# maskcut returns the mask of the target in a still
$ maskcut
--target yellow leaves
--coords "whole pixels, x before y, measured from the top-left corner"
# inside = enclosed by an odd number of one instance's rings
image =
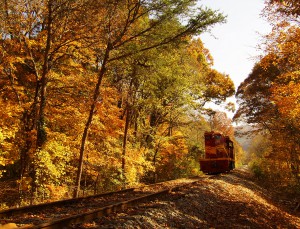
[[[17,181],[17,182],[20,187],[22,191],[29,191],[30,187],[31,189],[32,178],[30,177],[23,177],[23,179]]]
[[[278,107],[279,110],[283,116],[284,117],[286,117],[290,119],[296,119],[299,117],[300,109],[300,92],[299,87],[300,89],[300,84],[294,81],[295,80],[291,80],[286,84],[274,84],[272,88],[272,99]],[[294,79],[299,77],[299,74],[294,74],[290,75],[289,73],[289,78]]]
[[[71,156],[70,148],[62,142],[55,139],[51,139],[53,140],[48,141],[42,150],[36,150],[34,157],[34,162],[36,169],[36,181],[39,185],[44,184],[57,184],[61,182],[63,176],[69,171],[68,163],[71,159],[70,154]]]
[[[1,155],[0,158],[0,164],[1,166],[5,166],[6,165],[5,160]],[[1,170],[0,172],[0,178],[1,176]],[[1,150],[0,152],[1,154]]]
[[[50,184],[46,186],[50,193],[51,198],[51,202],[52,201],[60,200],[66,198],[66,196],[70,195],[69,192],[69,187],[65,185],[58,186],[51,184]]]
[[[213,65],[213,59],[210,53],[209,54],[209,50],[205,48],[201,40],[199,39],[194,39],[196,40],[192,40],[188,48],[189,53],[191,54],[194,59],[195,59],[200,63],[206,65],[206,64]]]
[[[129,146],[126,152],[126,178],[128,182],[132,185],[137,185],[137,178],[143,177],[146,173],[150,171],[154,171],[154,169],[153,165],[150,161],[146,159],[145,154],[146,152],[142,153],[144,152],[142,151],[147,149],[139,149],[134,147],[134,145],[129,145]]]
[[[296,26],[292,26],[282,22],[278,27],[278,31],[273,33],[269,38],[268,51],[267,55],[260,60],[260,64],[266,71],[273,69],[272,74],[276,74],[276,78],[271,83],[271,100],[273,104],[277,105],[282,117],[290,120],[297,119],[299,112],[299,87],[300,73],[299,69],[300,49],[300,28]]]
[[[13,163],[18,157],[18,150],[15,145],[14,143],[15,133],[14,131],[7,128],[6,127],[2,128],[0,126],[0,165],[5,165]]]
[[[228,97],[233,95],[235,91],[233,82],[229,76],[225,74],[220,73],[215,70],[211,70],[207,75],[205,78],[205,83],[206,81],[207,88],[205,92],[205,98],[208,100],[216,100],[216,103],[220,103],[220,101],[223,101]]]
[[[172,136],[171,137],[161,138],[159,140],[160,142],[157,144],[161,145],[160,147],[159,154],[163,161],[167,162],[171,159],[169,158],[175,158],[179,159],[184,157],[188,152],[187,144],[183,135],[180,131],[174,131]],[[161,142],[162,141],[163,139],[163,142]]]
[[[3,147],[1,147],[4,140],[4,137],[1,131],[1,128],[0,130],[0,165],[4,166],[5,165],[4,161],[5,163],[4,157],[2,155],[3,153],[1,148]],[[0,172],[0,176],[1,178],[1,174]]]
[[[278,30],[275,31],[271,34],[268,36],[269,41],[266,48],[268,52],[266,56],[271,56],[267,59],[271,60],[269,59],[275,60],[275,61],[280,67],[284,64],[296,67],[299,59],[299,54],[300,48],[299,44],[300,40],[300,28],[296,26],[285,25],[281,24],[282,25],[278,25]]]

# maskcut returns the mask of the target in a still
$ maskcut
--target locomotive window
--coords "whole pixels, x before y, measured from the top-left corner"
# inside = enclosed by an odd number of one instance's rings
[[[211,138],[212,137],[208,135],[206,136],[205,137],[206,140],[210,140]]]

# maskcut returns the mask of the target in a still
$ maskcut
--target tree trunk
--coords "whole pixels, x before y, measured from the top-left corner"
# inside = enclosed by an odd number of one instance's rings
[[[153,183],[157,183],[157,174],[156,161],[158,153],[158,152],[160,145],[161,144],[159,144],[156,149],[153,157],[153,162],[152,160],[154,168],[153,177]]]
[[[49,71],[50,67],[49,66],[50,59],[49,55],[50,55],[52,27],[52,1],[48,1],[48,8],[47,29],[47,35],[46,46],[44,56],[44,60],[41,77],[40,82],[40,92],[39,111],[37,121],[37,148],[41,148],[45,142],[47,137],[47,134],[45,130],[45,121],[44,112],[46,104],[46,95],[47,79],[47,75]]]
[[[100,70],[98,76],[98,80],[94,91],[93,100],[90,109],[89,114],[84,130],[82,137],[80,149],[79,163],[78,166],[77,174],[75,183],[75,187],[73,197],[76,198],[79,196],[80,187],[81,175],[82,177],[83,161],[86,141],[88,136],[88,132],[93,118],[95,109],[100,93],[100,88],[102,81],[103,78],[106,71],[106,66],[109,59],[109,56],[111,48],[111,44],[109,43],[108,42],[106,49],[106,50]]]
[[[122,151],[122,180],[124,187],[126,184],[126,175],[125,171],[126,161],[125,157],[126,155],[126,150],[127,140],[129,125],[131,117],[130,118],[131,114],[130,107],[127,107],[126,114],[126,118],[124,132],[123,142]]]

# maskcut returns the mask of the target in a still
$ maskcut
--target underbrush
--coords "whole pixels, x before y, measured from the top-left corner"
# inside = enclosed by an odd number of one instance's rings
[[[292,213],[300,214],[300,185],[299,180],[294,177],[292,173],[287,170],[280,168],[274,168],[277,167],[273,164],[269,164],[264,161],[254,161],[249,164],[249,167],[254,176],[255,180],[259,185],[267,190],[269,195],[273,198],[280,201],[288,210],[292,210]]]

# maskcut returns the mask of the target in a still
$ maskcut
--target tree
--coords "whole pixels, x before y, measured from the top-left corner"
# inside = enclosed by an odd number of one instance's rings
[[[2,0],[0,4],[1,9],[0,14],[0,105],[5,108],[0,111],[1,120],[0,127],[1,170],[7,170],[3,175],[3,180],[14,179],[19,183],[19,199],[24,203],[31,201],[42,201],[46,198],[57,198],[73,191],[75,196],[79,193],[82,173],[84,178],[84,194],[100,191],[113,190],[128,182],[132,185],[156,169],[160,179],[173,177],[189,173],[183,172],[191,168],[190,162],[196,164],[198,150],[190,152],[192,141],[186,130],[196,122],[200,125],[193,117],[196,108],[198,113],[207,101],[221,102],[234,91],[232,83],[225,74],[221,74],[211,69],[213,62],[208,50],[204,47],[200,39],[192,39],[192,36],[208,29],[216,23],[224,22],[224,17],[217,12],[206,9],[197,10],[192,5],[196,2],[191,0],[149,1],[102,1],[82,0],[8,1]],[[163,174],[164,168],[175,168],[174,174]],[[75,153],[80,148],[80,157]],[[209,86],[208,81],[216,86]],[[76,189],[72,190],[75,181]],[[54,190],[60,190],[59,194]]]
[[[287,24],[282,24],[268,36],[268,40],[266,48],[267,53],[254,68],[252,72],[249,76],[240,86],[237,93],[240,107],[234,118],[238,119],[244,117],[247,122],[253,124],[257,124],[261,127],[260,130],[266,131],[270,136],[272,151],[264,160],[272,160],[277,163],[282,164],[281,169],[284,167],[299,184],[299,157],[298,153],[299,145],[299,120],[296,114],[299,108],[296,101],[299,101],[299,94],[296,89],[299,87],[298,61],[299,45],[299,28],[296,26],[287,26]]]
[[[79,163],[75,187],[74,197],[77,197],[79,192],[85,146],[89,128],[92,122],[95,106],[99,97],[102,80],[107,70],[109,63],[130,56],[139,52],[145,51],[174,42],[179,42],[182,38],[200,33],[216,23],[223,22],[225,17],[209,9],[200,9],[199,14],[189,17],[187,15],[191,6],[196,2],[190,0],[180,1],[175,0],[173,1],[109,1],[103,5],[102,2],[92,1],[90,5],[99,12],[89,15],[89,21],[97,22],[99,19],[103,19],[99,25],[97,24],[91,31],[97,30],[96,38],[100,43],[95,47],[94,51],[98,54],[97,59],[101,66],[98,72],[98,79],[95,88],[91,106],[88,117],[82,137],[82,143],[80,149]],[[187,25],[179,25],[178,16],[187,16]],[[145,44],[143,38],[149,36],[152,40],[147,39]],[[141,44],[137,48],[136,41]],[[126,47],[131,47],[131,49],[126,49]]]
[[[217,111],[213,116],[212,120],[212,124],[213,130],[218,131],[224,134],[225,135],[230,136],[232,139],[234,136],[234,129],[232,125],[232,120],[228,118],[226,113],[224,112]]]
[[[11,89],[19,106],[20,123],[18,127],[16,145],[20,146],[20,179],[28,172],[32,178],[32,186],[34,186],[35,180],[35,174],[34,155],[42,150],[47,140],[47,122],[49,119],[44,115],[48,104],[49,82],[55,80],[56,76],[64,71],[64,67],[67,59],[71,59],[80,55],[78,51],[83,51],[79,42],[85,37],[84,27],[79,16],[85,11],[83,1],[48,0],[50,1],[1,1],[1,17],[3,21],[1,45],[5,59],[1,62],[3,77],[10,81]],[[77,67],[81,67],[78,63]]]
[[[271,115],[272,114],[276,116],[276,109],[273,104],[270,100],[270,91],[271,83],[273,82],[279,71],[275,66],[270,65],[266,71],[260,64],[256,64],[252,71],[246,79],[241,84],[238,88],[236,95],[239,108],[234,116],[234,120],[245,121],[250,124],[258,124],[262,126],[267,129],[269,129],[269,122],[273,121],[270,120],[267,114]]]
[[[206,75],[205,80],[207,84],[207,88],[205,91],[203,104],[207,103],[207,102],[211,101],[217,104],[219,104],[224,101],[235,93],[233,81],[230,79],[229,75],[222,74],[218,72],[215,70],[210,70],[210,72]]]
[[[290,17],[297,18],[300,14],[300,6],[299,1],[295,0],[266,0],[265,2],[269,8],[269,10],[274,9],[272,10],[282,15],[284,15]]]

